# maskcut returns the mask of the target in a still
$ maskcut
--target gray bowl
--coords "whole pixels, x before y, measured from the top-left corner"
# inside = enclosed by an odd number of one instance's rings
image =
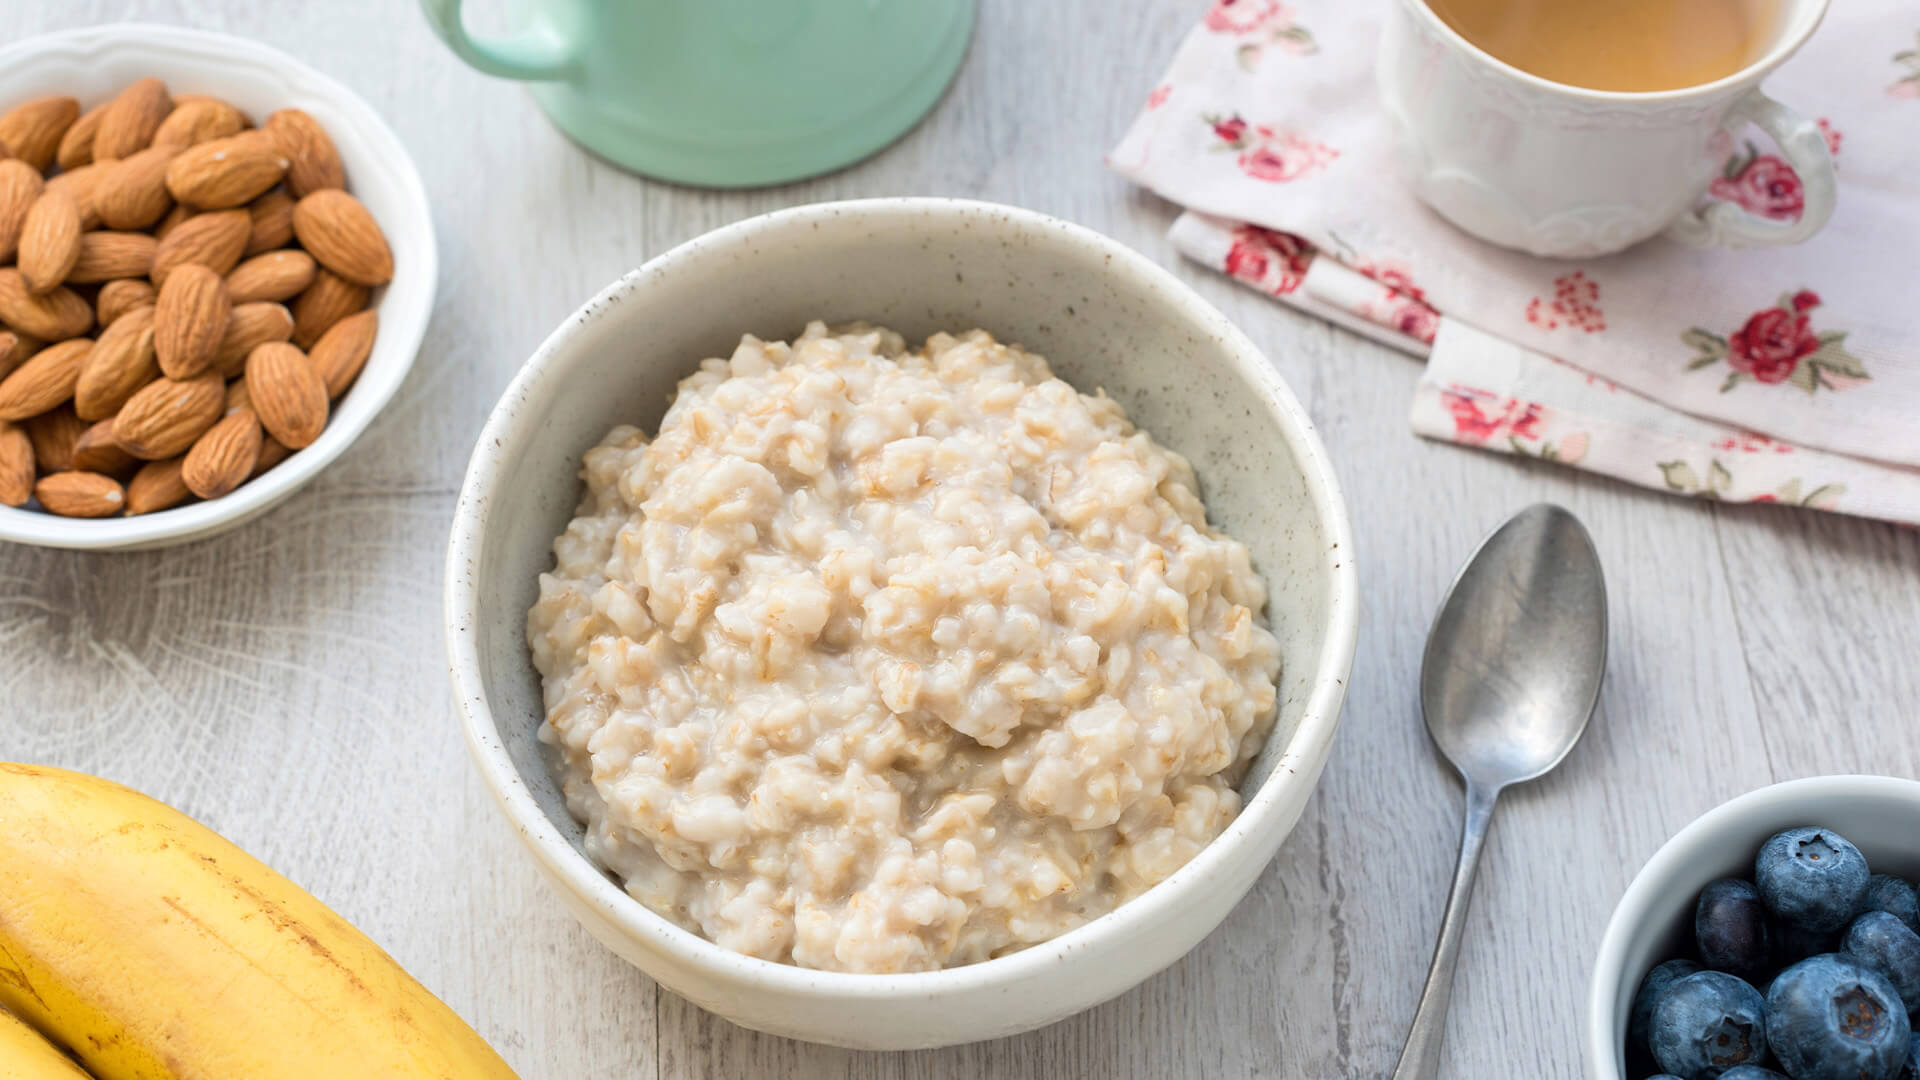
[[[1149,260],[1089,230],[1016,208],[944,199],[888,199],[801,207],[744,221],[688,242],[621,279],[572,315],[540,348],[507,389],[478,440],[456,511],[447,569],[446,622],[452,678],[470,746],[483,777],[564,902],[596,937],[673,991],[740,1024],[793,1037],[868,1048],[926,1047],[995,1037],[1043,1025],[1117,995],[1178,958],[1209,932],[1249,888],[1297,820],[1330,752],[1354,648],[1358,604],[1349,524],[1335,478],[1305,413],[1255,346],[1210,305]],[[655,431],[677,383],[705,357],[729,354],[742,333],[788,339],[811,319],[876,321],[917,340],[935,331],[980,327],[1045,354],[1058,374],[1086,392],[1103,386],[1142,428],[1192,460],[1214,522],[1247,544],[1271,591],[1269,617],[1284,658],[1276,732],[1242,786],[1244,809],[1224,833],[1169,879],[1113,912],[1040,946],[974,965],[927,973],[868,975],[808,970],[728,952],[647,910],[588,860],[536,734],[544,709],[523,633],[538,574],[552,567],[551,543],[575,511],[581,455],[619,422]]]

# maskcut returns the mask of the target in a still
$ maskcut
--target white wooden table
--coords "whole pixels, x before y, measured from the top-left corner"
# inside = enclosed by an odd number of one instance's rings
[[[1609,909],[1639,864],[1675,829],[1720,800],[1775,780],[1834,771],[1920,772],[1920,539],[1912,530],[1819,514],[1682,501],[1545,465],[1420,442],[1405,421],[1417,365],[1178,261],[1162,237],[1174,211],[1107,172],[1100,163],[1202,6],[1195,0],[984,0],[980,29],[956,86],[923,126],[877,158],[837,175],[777,190],[717,194],[640,181],[590,157],[557,135],[520,90],[456,64],[408,0],[257,4],[242,0],[17,0],[0,6],[0,39],[123,17],[186,23],[260,38],[341,79],[383,112],[411,150],[433,196],[443,258],[438,306],[418,365],[395,401],[335,467],[267,517],[213,541],[138,555],[87,555],[0,545],[0,755],[108,775],[183,807],[303,884],[369,932],[487,1036],[525,1077],[736,1078],[1383,1077],[1391,1068],[1418,993],[1455,851],[1461,793],[1422,731],[1414,692],[1424,631],[1446,582],[1477,539],[1512,510],[1542,498],[1566,504],[1590,526],[1608,568],[1613,618],[1610,675],[1591,734],[1556,774],[1505,799],[1481,875],[1454,1000],[1447,1073],[1462,1077],[1576,1077],[1587,974]],[[1218,932],[1168,972],[1093,1012],[1018,1038],[937,1052],[860,1055],[739,1030],[665,992],[591,941],[546,892],[469,767],[448,696],[438,618],[443,547],[467,451],[500,388],[547,331],[600,286],[668,246],[743,216],[796,203],[880,194],[948,194],[1011,202],[1093,226],[1169,264],[1259,340],[1313,415],[1344,480],[1358,538],[1366,607],[1341,736],[1318,793],[1282,853]]]

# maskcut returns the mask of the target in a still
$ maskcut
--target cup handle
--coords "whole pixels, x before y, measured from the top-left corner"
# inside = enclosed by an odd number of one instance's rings
[[[1686,213],[1669,227],[1667,235],[1689,246],[1735,248],[1795,245],[1811,238],[1829,221],[1836,203],[1835,166],[1824,134],[1813,121],[1755,89],[1749,92],[1729,111],[1724,128],[1734,132],[1748,122],[1762,129],[1775,143],[1802,183],[1803,208],[1797,221],[1772,221],[1756,216],[1730,201],[1716,200]]]
[[[476,38],[467,33],[462,20],[462,0],[420,0],[433,29],[458,57],[481,72],[511,79],[531,81],[549,81],[566,79],[573,74],[578,58],[579,34],[570,35],[548,22],[506,37]]]

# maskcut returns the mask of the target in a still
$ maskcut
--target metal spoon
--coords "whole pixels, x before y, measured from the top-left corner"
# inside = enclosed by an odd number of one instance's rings
[[[1430,631],[1421,672],[1421,701],[1430,736],[1466,782],[1466,819],[1457,867],[1425,986],[1393,1080],[1426,1080],[1437,1076],[1453,978],[1479,857],[1498,795],[1506,786],[1540,777],[1559,763],[1582,736],[1597,700],[1605,666],[1607,623],[1604,579],[1592,541],[1576,517],[1560,507],[1541,503],[1519,513],[1487,537],[1455,579]]]

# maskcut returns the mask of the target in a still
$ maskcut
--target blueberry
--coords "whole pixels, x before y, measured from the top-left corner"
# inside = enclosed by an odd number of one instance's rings
[[[1743,880],[1721,879],[1711,883],[1700,893],[1696,906],[1694,925],[1697,948],[1705,967],[1752,979],[1768,969],[1771,954],[1768,916],[1753,885]]]
[[[1767,998],[1766,1037],[1781,1065],[1795,1080],[1894,1080],[1910,1051],[1911,1031],[1907,1015],[1892,985],[1885,978],[1841,955],[1828,954],[1807,959],[1779,974]]]
[[[1915,887],[1902,879],[1887,874],[1874,874],[1870,879],[1865,901],[1864,909],[1868,911],[1883,911],[1895,915],[1912,930],[1920,934],[1920,894],[1916,894]]]
[[[1920,1033],[1910,1035],[1908,1053],[1901,1070],[1897,1075],[1897,1080],[1920,1080]]]
[[[1837,931],[1846,925],[1862,908],[1870,875],[1866,860],[1856,847],[1830,830],[1806,827],[1779,833],[1765,842],[1756,860],[1755,883],[1765,906],[1788,923],[1809,931]]]
[[[1673,959],[1656,966],[1645,976],[1636,995],[1630,1012],[1627,1037],[1627,1052],[1630,1060],[1645,1059],[1650,1063],[1651,1053],[1647,1037],[1654,1008],[1660,995],[1677,979],[1702,970],[1697,963],[1686,959]],[[1641,1072],[1652,1070],[1644,1068],[1634,1071]]]
[[[1665,1071],[1686,1077],[1739,1064],[1758,1064],[1766,1060],[1765,1004],[1759,993],[1743,980],[1722,972],[1703,971],[1678,978],[1659,995],[1649,1028],[1649,1040],[1655,1060]]]
[[[1751,1065],[1738,1065],[1719,1074],[1718,1080],[1789,1080],[1784,1075],[1767,1068]]]
[[[1895,915],[1885,911],[1870,911],[1853,921],[1843,940],[1843,951],[1857,962],[1885,977],[1910,1011],[1920,1003],[1920,935],[1911,930]]]
[[[1776,918],[1771,927],[1771,938],[1775,963],[1790,965],[1813,956],[1840,951],[1841,931],[1810,931]]]

